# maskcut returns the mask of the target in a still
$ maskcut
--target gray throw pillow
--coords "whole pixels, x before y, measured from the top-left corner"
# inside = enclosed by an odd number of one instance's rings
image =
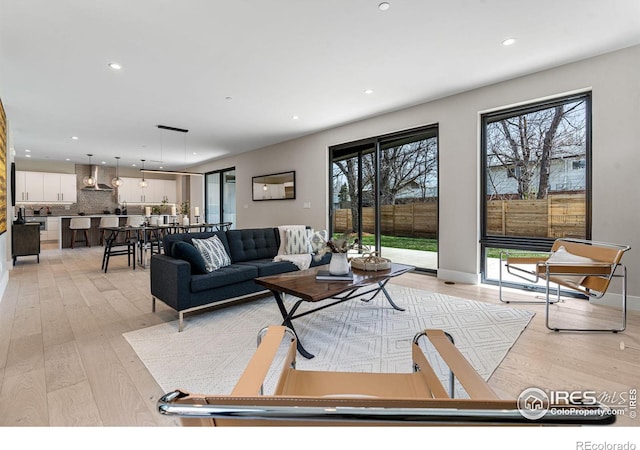
[[[200,252],[205,262],[207,272],[212,272],[220,268],[231,264],[231,260],[218,236],[215,235],[207,239],[191,239],[196,249]]]

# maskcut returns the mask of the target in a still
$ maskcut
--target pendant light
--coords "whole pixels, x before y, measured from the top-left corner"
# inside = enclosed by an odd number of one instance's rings
[[[86,154],[89,158],[89,167],[90,173],[89,175],[84,177],[83,179],[83,183],[85,186],[92,187],[96,185],[96,179],[92,176],[91,157],[94,155],[90,154]]]
[[[123,185],[123,180],[119,177],[118,172],[119,164],[118,164],[120,157],[115,157],[116,161],[116,176],[111,180],[111,184],[114,188],[118,188]]]
[[[142,178],[138,183],[139,187],[142,188],[147,188],[148,186],[148,181],[145,180],[144,175],[145,174],[144,169],[144,164],[145,160],[143,158],[142,161]]]
[[[163,125],[157,125],[157,127],[160,131],[160,160],[151,160],[152,162],[157,163],[163,164],[163,130],[176,132],[183,133],[183,143],[185,159],[185,167],[183,171],[177,170],[164,170],[160,167],[161,170],[151,169],[143,169],[141,172],[163,174],[180,175],[201,176],[205,175],[201,173],[191,172],[186,170],[187,163],[186,152],[186,134],[190,131],[187,129],[179,128]]]

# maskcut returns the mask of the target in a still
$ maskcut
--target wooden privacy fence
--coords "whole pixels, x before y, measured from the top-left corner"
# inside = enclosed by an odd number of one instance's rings
[[[584,194],[555,194],[541,200],[493,200],[487,202],[488,235],[497,236],[557,237],[571,237],[582,238],[586,237],[586,204]],[[382,205],[381,210],[381,234],[402,237],[435,238],[437,234],[437,205],[433,203],[416,203],[399,205]],[[333,229],[339,233],[351,230],[354,228],[350,209],[336,209],[333,220]],[[374,208],[363,208],[363,233],[375,233]]]
[[[435,238],[437,234],[437,203],[416,203],[414,204],[392,205],[382,205],[381,210],[381,234],[393,236],[408,237]],[[354,228],[350,209],[337,209],[334,214],[333,229],[340,233]],[[362,215],[363,232],[373,234],[375,230],[374,207],[363,208]]]
[[[586,203],[584,194],[552,194],[547,199],[535,200],[496,200],[487,202],[487,210],[488,234],[495,236],[524,236],[557,238],[562,237],[569,237],[582,238],[586,237]]]

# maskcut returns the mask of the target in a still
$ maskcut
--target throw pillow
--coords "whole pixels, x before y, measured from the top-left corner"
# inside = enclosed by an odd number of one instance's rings
[[[309,254],[309,244],[306,229],[287,229],[286,233],[285,254],[290,255],[305,254]]]
[[[198,250],[202,256],[205,262],[207,272],[212,272],[220,268],[231,264],[231,260],[218,236],[215,235],[207,239],[192,239],[193,244]]]
[[[578,265],[583,264],[595,263],[596,261],[590,258],[580,256],[568,252],[564,246],[560,246],[546,261],[550,263],[563,263],[569,265],[574,264]],[[559,275],[553,275],[553,277],[563,282],[567,282],[579,285],[584,280],[585,276]]]
[[[282,255],[286,254],[286,231],[289,229],[306,229],[306,226],[302,225],[282,225],[278,226],[278,230],[280,241],[279,249],[277,254]]]
[[[189,262],[192,274],[203,274],[207,273],[206,263],[199,251],[192,245],[186,242],[181,241],[177,241],[173,244],[171,254],[176,258]]]
[[[310,240],[311,248],[311,253],[316,254],[325,247],[326,243],[328,240],[328,230],[321,230],[319,231],[314,231],[312,236]]]

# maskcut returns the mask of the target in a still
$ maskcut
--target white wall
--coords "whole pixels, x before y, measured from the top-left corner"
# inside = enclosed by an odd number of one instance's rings
[[[7,231],[0,236],[0,301],[2,301],[3,296],[9,281],[9,271],[12,266],[11,249],[11,226],[13,219],[13,212],[14,208],[11,205],[11,194],[10,190],[11,182],[11,164],[14,160],[12,138],[10,130],[10,121],[8,116],[6,120],[7,131],[6,140],[7,144],[6,149],[6,171],[5,176],[7,191],[7,198],[6,202],[7,208],[6,214],[7,222]]]
[[[328,209],[328,146],[429,124],[439,123],[440,228],[438,277],[463,282],[477,282],[479,278],[480,148],[480,114],[490,110],[578,91],[592,90],[593,104],[593,240],[627,243],[634,248],[623,258],[629,269],[629,294],[640,296],[640,234],[636,231],[640,222],[639,194],[640,190],[640,77],[640,45],[630,48],[463,93],[308,136],[200,166],[196,169],[203,172],[234,166],[237,172],[237,228],[272,226],[288,223],[302,223],[326,228]],[[296,170],[296,200],[253,202],[251,198],[251,176]],[[311,209],[302,209],[304,202],[311,202]]]

